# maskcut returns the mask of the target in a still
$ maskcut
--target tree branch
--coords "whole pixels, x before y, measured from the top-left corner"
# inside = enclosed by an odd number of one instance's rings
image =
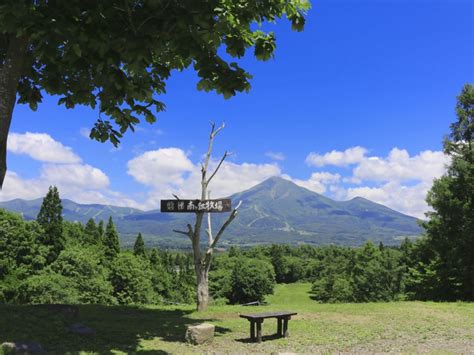
[[[206,176],[212,151],[214,137],[226,126],[223,122],[222,124],[219,128],[215,129],[215,123],[211,121],[211,130],[209,139],[209,143],[204,164],[201,164],[202,178],[201,185],[202,183],[202,195],[201,199],[203,200],[206,199],[206,193],[205,191],[207,188],[208,181],[206,180]]]
[[[187,232],[178,230],[174,230],[173,228],[173,232],[181,234],[186,235],[192,240],[193,234],[193,230],[191,224],[188,224],[187,227],[188,227],[188,231]]]
[[[227,151],[226,151],[220,161],[218,165],[215,170],[207,181],[207,184],[209,184],[212,179],[216,174],[224,161],[228,155],[229,155]]]
[[[213,251],[219,240],[222,235],[226,229],[231,223],[234,220],[238,213],[238,210],[242,203],[242,201],[241,200],[235,208],[234,208],[226,222],[222,225],[219,231],[215,237],[213,241],[209,247],[206,253],[205,259],[205,263],[206,267],[209,267],[210,265],[211,260]]]

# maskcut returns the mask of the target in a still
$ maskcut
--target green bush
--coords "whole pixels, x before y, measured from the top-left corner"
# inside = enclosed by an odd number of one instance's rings
[[[17,300],[21,303],[38,304],[75,304],[79,303],[79,295],[72,279],[70,279],[62,275],[47,270],[37,275],[31,276],[19,285]]]
[[[151,272],[148,262],[129,253],[119,253],[111,264],[111,268],[109,278],[113,288],[113,294],[119,304],[142,304],[151,303],[153,299],[153,291],[151,283]]]
[[[104,259],[103,254],[98,247],[82,247],[76,246],[61,252],[58,258],[52,263],[50,267],[54,272],[70,279],[73,283],[74,287],[77,291],[79,303],[91,304],[112,304],[116,303],[114,297],[112,296],[113,290],[111,283],[107,278],[108,272],[100,261]]]
[[[275,283],[275,273],[271,264],[264,261],[245,258],[239,258],[236,263],[232,272],[231,279],[231,291],[228,298],[231,303],[245,303],[264,300],[265,295],[272,294]]]

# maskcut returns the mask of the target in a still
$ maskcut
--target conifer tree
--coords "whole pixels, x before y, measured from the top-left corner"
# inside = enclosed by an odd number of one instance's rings
[[[146,255],[143,237],[142,237],[141,233],[139,233],[136,239],[134,246],[134,255],[137,256],[146,257]]]
[[[104,227],[104,223],[103,220],[100,220],[97,226],[97,228],[99,239],[100,242],[103,243],[105,231]]]
[[[160,263],[160,258],[156,249],[154,248],[153,248],[150,255],[150,263],[154,266],[161,264]]]
[[[110,217],[106,226],[104,242],[105,250],[105,255],[110,259],[115,258],[120,251],[119,236],[117,232],[113,222],[112,217]]]
[[[84,231],[85,241],[90,244],[98,244],[100,241],[100,232],[95,222],[91,217],[86,224],[85,227]]]
[[[41,239],[42,243],[50,248],[50,251],[47,257],[49,263],[57,258],[59,254],[64,248],[65,241],[63,235],[63,229],[62,206],[57,187],[53,186],[50,186],[48,192],[43,200],[39,213],[37,217],[37,222],[45,229]]]

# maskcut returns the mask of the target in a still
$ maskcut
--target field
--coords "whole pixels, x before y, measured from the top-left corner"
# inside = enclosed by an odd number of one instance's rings
[[[212,306],[208,312],[197,314],[191,306],[173,307],[137,307],[121,306],[113,307],[86,305],[80,306],[77,317],[42,307],[0,305],[0,343],[7,341],[39,342],[46,351],[58,353],[129,353],[134,352],[146,354],[187,353],[264,353],[294,352],[298,353],[339,352],[392,352],[469,353],[474,351],[474,304],[461,303],[405,302],[356,304],[318,304],[309,297],[310,284],[277,285],[275,294],[268,298],[268,306],[253,307],[231,306]],[[238,317],[238,313],[289,309],[299,313],[289,322],[290,339],[275,339],[272,335],[276,330],[276,320],[266,320],[263,325],[264,342],[260,344],[248,343],[249,326],[247,321]],[[182,341],[186,325],[206,321],[216,325],[216,337],[213,344],[200,346],[187,345]],[[79,323],[94,330],[96,334],[88,335],[72,334],[67,327],[72,323]]]

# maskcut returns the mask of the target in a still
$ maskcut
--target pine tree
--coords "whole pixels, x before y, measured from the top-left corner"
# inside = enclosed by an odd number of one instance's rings
[[[48,192],[43,200],[39,213],[37,217],[37,222],[44,228],[44,233],[40,241],[51,249],[47,257],[49,263],[57,258],[59,254],[64,248],[65,240],[64,241],[63,230],[62,205],[58,190],[55,186],[50,186]]]
[[[150,255],[150,263],[154,266],[156,266],[160,264],[160,256],[158,254],[157,250],[154,248],[153,248]]]
[[[119,236],[117,232],[113,222],[112,217],[110,217],[106,226],[104,242],[105,250],[105,256],[110,259],[112,259],[116,257],[120,251]]]
[[[103,242],[105,235],[104,224],[103,220],[100,220],[97,226],[97,229],[100,243],[104,243]]]
[[[98,244],[100,241],[100,232],[95,222],[91,217],[86,224],[85,227],[84,232],[85,242],[89,244]]]
[[[144,257],[146,257],[146,255],[143,237],[142,237],[141,233],[139,233],[136,239],[134,246],[134,255]]]

